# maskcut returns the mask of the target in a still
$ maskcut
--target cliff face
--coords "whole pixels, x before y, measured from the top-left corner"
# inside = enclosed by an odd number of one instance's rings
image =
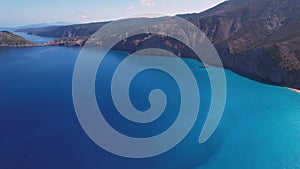
[[[213,8],[199,14],[177,15],[192,23],[205,33],[215,46],[223,62],[224,67],[232,70],[237,73],[262,82],[296,88],[300,89],[300,5],[299,0],[229,0]],[[145,31],[145,34],[129,38],[115,46],[116,49],[135,51],[141,49],[154,46],[169,50],[182,56],[195,57],[184,45],[177,41],[164,36],[148,34]],[[94,24],[75,25],[43,29],[35,30],[30,30],[31,32],[39,35],[43,35],[61,37],[89,36],[106,23],[92,23]],[[162,30],[173,25],[162,25],[156,27]],[[190,36],[187,32],[184,36],[187,36],[189,40],[195,41],[195,37]],[[147,19],[135,19],[142,24],[147,23]],[[125,34],[120,36],[126,36],[126,32]],[[101,40],[97,43],[101,44]]]
[[[35,44],[31,42],[20,36],[18,36],[7,31],[0,31],[0,47],[20,47],[35,46]]]

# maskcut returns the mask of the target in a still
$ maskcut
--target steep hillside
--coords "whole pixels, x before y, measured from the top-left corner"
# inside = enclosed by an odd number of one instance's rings
[[[199,14],[177,15],[184,18],[194,24],[206,34],[215,46],[222,60],[225,67],[235,72],[245,76],[262,82],[296,88],[300,89],[300,5],[299,0],[229,0],[213,8]],[[153,46],[159,47],[170,50],[183,56],[187,56],[192,57],[192,53],[189,52],[185,45],[166,37],[158,35],[153,35],[145,33],[145,34],[127,39],[126,43],[121,43],[116,46],[117,49],[129,50],[134,51]],[[64,37],[85,36],[89,36],[106,23],[92,23],[94,24],[75,25],[34,30],[26,30],[30,33],[46,36]],[[164,27],[173,25],[157,25],[157,29],[164,30]],[[137,21],[147,23],[147,18],[143,20],[131,19]],[[187,33],[186,36],[192,41],[196,40]]]
[[[182,16],[204,31],[213,42],[217,48],[225,66],[226,67],[238,73],[254,79],[269,83],[300,88],[300,29],[300,4],[298,0],[246,0],[242,2],[237,0],[231,0],[217,7],[219,9],[212,9],[204,14],[198,14],[190,16]]]

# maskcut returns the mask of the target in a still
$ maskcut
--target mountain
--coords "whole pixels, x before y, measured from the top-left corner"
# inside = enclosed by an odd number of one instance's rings
[[[73,25],[61,26],[50,26],[39,28],[23,28],[17,29],[17,31],[29,33],[27,34],[33,34],[41,36],[52,37],[58,37],[56,38],[67,37],[85,36],[89,36],[93,34],[100,28],[110,22],[100,22],[98,23],[78,24]]]
[[[203,13],[191,15],[182,15],[180,16],[188,20],[205,32],[215,45],[219,53],[226,68],[230,69],[240,74],[263,82],[285,86],[300,88],[300,4],[298,0],[230,0],[219,5]]]
[[[7,31],[0,31],[0,47],[22,47],[35,46],[35,44],[31,42],[20,36],[14,34]]]
[[[225,67],[241,75],[266,83],[296,88],[300,89],[300,5],[299,0],[229,0],[221,4],[202,13],[195,14],[177,15],[187,20],[192,23],[204,32],[213,43],[217,50]],[[157,35],[152,35],[146,33],[140,36],[130,37],[125,43],[121,43],[115,46],[116,49],[130,50],[133,51],[152,46],[159,47],[170,50],[183,56],[193,57],[185,45],[166,37]],[[108,22],[95,23],[65,26],[51,27],[39,29],[29,29],[24,31],[43,36],[63,37],[66,39],[79,36],[88,37],[94,33]],[[147,24],[147,18],[142,19],[130,19],[129,21],[135,21]],[[159,29],[164,30],[165,25],[156,25]],[[195,37],[189,36],[187,32],[188,39],[193,41]],[[86,42],[82,41],[83,45]]]
[[[22,29],[33,28],[41,28],[53,26],[60,26],[69,25],[78,24],[75,22],[57,22],[53,23],[42,23],[34,24],[26,25],[18,27],[18,29]]]

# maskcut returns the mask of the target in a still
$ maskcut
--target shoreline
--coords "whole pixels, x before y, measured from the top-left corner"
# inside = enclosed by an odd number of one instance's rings
[[[290,90],[299,94],[300,94],[300,90],[299,89],[289,88],[288,89]]]

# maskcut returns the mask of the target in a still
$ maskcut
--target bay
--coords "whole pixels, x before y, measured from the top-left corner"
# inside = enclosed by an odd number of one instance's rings
[[[81,48],[57,47],[31,47],[29,48],[0,48],[0,168],[41,168],[45,169],[62,168],[126,168],[130,169],[149,168],[163,169],[168,168],[177,169],[218,169],[222,168],[245,169],[251,168],[262,169],[300,168],[300,95],[285,88],[262,84],[248,79],[226,70],[227,86],[227,101],[222,121],[213,136],[204,144],[198,144],[198,138],[210,105],[210,86],[205,69],[200,69],[198,61],[191,59],[184,59],[196,78],[199,86],[201,97],[201,103],[198,118],[194,127],[185,139],[173,149],[165,153],[155,157],[143,159],[130,159],[117,156],[105,151],[91,141],[80,126],[73,106],[72,93],[72,79],[74,67]],[[116,130],[129,135],[139,137],[147,137],[162,132],[172,124],[178,112],[180,96],[177,84],[169,75],[160,71],[151,70],[140,73],[133,81],[131,98],[134,105],[141,110],[146,110],[149,106],[147,99],[150,89],[159,88],[166,92],[168,100],[167,113],[154,123],[148,126],[130,123],[119,116],[110,116],[110,114],[116,115],[115,109],[112,104],[109,97],[104,97],[108,104],[98,104],[105,110],[107,119]],[[128,53],[123,51],[112,51],[107,56],[107,64],[100,68],[105,73],[98,73],[96,83],[96,92],[98,101],[101,101],[100,93],[105,91],[106,87],[101,85],[103,80],[110,75]],[[207,69],[218,69],[211,67]]]

